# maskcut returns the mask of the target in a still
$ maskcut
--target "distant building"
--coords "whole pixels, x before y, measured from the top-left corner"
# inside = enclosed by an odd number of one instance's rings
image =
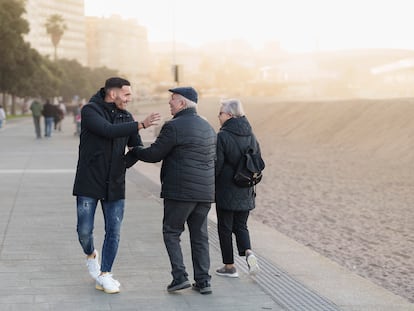
[[[62,16],[67,27],[58,46],[57,52],[58,58],[74,59],[83,65],[86,65],[87,56],[85,34],[84,0],[26,0],[26,12],[25,17],[29,23],[30,31],[25,38],[31,45],[35,49],[42,55],[48,55],[52,60],[54,53],[54,47],[49,36],[46,31],[45,23],[50,16],[54,14],[58,14]]]
[[[370,69],[370,71],[375,80],[377,86],[376,91],[377,96],[382,97],[412,97],[414,94],[413,88],[414,82],[414,60],[413,56],[408,58],[404,58],[391,62],[381,64]]]
[[[92,68],[103,67],[118,70],[119,74],[124,76],[132,82],[140,84],[147,81],[151,65],[146,28],[138,24],[136,20],[132,19],[125,20],[118,16],[112,16],[108,18],[92,17],[86,17],[86,27],[87,49],[88,53],[87,62],[88,66]]]

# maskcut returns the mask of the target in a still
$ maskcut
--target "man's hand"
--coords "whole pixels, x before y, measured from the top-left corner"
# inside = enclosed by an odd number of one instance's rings
[[[146,117],[141,123],[143,126],[143,128],[147,128],[154,125],[158,125],[158,121],[162,118],[161,117],[160,113],[152,113]]]

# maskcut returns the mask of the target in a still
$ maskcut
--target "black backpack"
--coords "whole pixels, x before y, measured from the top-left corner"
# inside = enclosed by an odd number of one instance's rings
[[[253,187],[261,181],[263,176],[262,173],[265,167],[265,163],[261,156],[260,152],[257,152],[256,147],[255,149],[256,141],[254,135],[252,135],[250,144],[244,152],[240,149],[242,155],[236,167],[234,177],[233,175],[233,180],[236,185],[244,188]],[[235,143],[239,146],[237,142]]]

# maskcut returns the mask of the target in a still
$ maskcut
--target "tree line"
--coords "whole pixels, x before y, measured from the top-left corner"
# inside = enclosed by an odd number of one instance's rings
[[[88,99],[100,87],[102,82],[109,76],[117,75],[116,71],[105,67],[92,69],[81,65],[77,60],[57,59],[57,46],[66,29],[63,19],[58,14],[51,15],[45,22],[45,29],[50,36],[55,51],[53,61],[47,56],[41,55],[24,40],[24,35],[30,33],[29,22],[22,17],[25,12],[24,0],[0,0],[0,93],[2,97],[1,102],[5,103],[7,94],[11,96],[12,103],[9,114],[16,115],[16,98],[40,98],[44,99],[58,97],[67,103],[75,96]]]

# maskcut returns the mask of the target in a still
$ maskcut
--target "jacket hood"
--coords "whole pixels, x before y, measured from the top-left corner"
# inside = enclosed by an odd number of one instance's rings
[[[104,88],[101,88],[97,93],[90,98],[89,102],[102,103],[104,102],[105,94]]]
[[[112,103],[106,102],[105,101],[105,93],[104,88],[101,88],[97,93],[90,98],[89,102],[98,103],[96,104],[101,104],[105,109],[110,110],[111,110],[117,107],[116,106],[115,103],[111,102]],[[124,110],[117,109],[117,110],[122,112]]]
[[[252,135],[252,128],[249,122],[245,116],[237,118],[231,118],[229,119],[222,125],[221,130],[225,130],[235,134],[235,135],[242,136],[248,136]]]

